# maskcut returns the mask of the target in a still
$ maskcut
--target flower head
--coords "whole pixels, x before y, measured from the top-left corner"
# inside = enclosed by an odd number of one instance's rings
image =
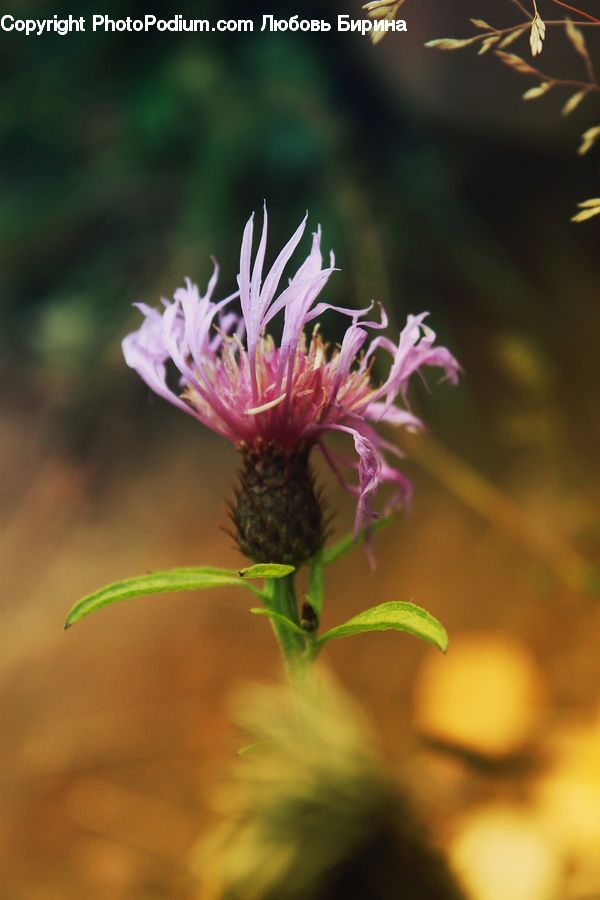
[[[160,310],[136,304],[145,317],[139,329],[123,339],[123,350],[127,364],[134,368],[151,389],[236,445],[244,454],[257,495],[264,492],[259,482],[265,469],[278,472],[278,508],[236,525],[239,530],[253,532],[242,547],[253,559],[269,553],[255,544],[261,530],[280,531],[296,502],[281,496],[281,486],[298,468],[298,460],[305,460],[308,478],[308,454],[313,447],[319,447],[344,488],[357,497],[356,533],[376,515],[370,503],[382,481],[393,485],[392,505],[406,500],[411,492],[409,480],[387,462],[387,455],[402,456],[399,450],[379,434],[374,425],[382,421],[418,430],[424,425],[409,409],[408,388],[412,375],[427,365],[440,368],[452,383],[456,383],[460,367],[448,349],[435,345],[435,334],[425,323],[427,313],[409,317],[397,343],[379,334],[365,347],[370,331],[380,331],[388,325],[383,308],[377,321],[371,316],[372,306],[360,310],[336,307],[317,299],[335,269],[333,254],[323,267],[320,228],[313,236],[311,252],[283,289],[279,289],[283,273],[305,230],[306,217],[264,275],[267,234],[267,214],[265,209],[261,237],[252,261],[253,216],[246,225],[242,240],[237,292],[217,302],[213,298],[218,276],[217,264],[203,296],[189,279]],[[317,319],[325,310],[335,310],[349,320],[341,345],[333,348],[322,339]],[[344,460],[324,445],[324,438],[332,430],[348,434],[354,441],[356,460]],[[315,552],[322,541],[322,528],[316,527],[310,502],[315,540],[269,561],[300,561]],[[381,384],[374,384],[371,369],[376,351],[390,356],[389,372]],[[280,343],[276,343],[267,330],[279,313],[283,321]],[[169,386],[167,366],[172,361],[180,374],[177,388]],[[343,465],[357,470],[357,482],[352,484],[342,473]],[[239,298],[241,316],[230,307]]]

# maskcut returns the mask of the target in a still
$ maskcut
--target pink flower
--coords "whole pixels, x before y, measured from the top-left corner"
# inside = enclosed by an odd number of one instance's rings
[[[435,345],[435,334],[425,323],[427,313],[409,317],[397,343],[379,334],[365,347],[370,331],[380,331],[388,325],[384,309],[380,309],[380,322],[369,318],[373,306],[360,310],[335,307],[317,299],[335,269],[333,255],[323,268],[320,228],[313,236],[312,250],[285,287],[279,288],[282,275],[305,230],[306,217],[263,276],[267,236],[267,214],[265,209],[261,237],[252,262],[253,217],[248,221],[243,234],[237,292],[216,303],[213,299],[218,273],[216,264],[204,296],[189,279],[160,310],[137,304],[144,317],[141,327],[122,341],[126,361],[154,391],[242,449],[250,452],[261,446],[275,446],[288,457],[318,446],[343,486],[357,498],[356,533],[375,515],[370,502],[382,482],[393,486],[392,505],[408,499],[411,483],[386,460],[388,456],[402,457],[399,449],[381,436],[374,425],[382,421],[414,430],[425,426],[410,410],[407,392],[411,376],[426,366],[439,368],[454,385],[458,381],[459,365],[448,349]],[[333,348],[321,337],[317,320],[325,310],[335,310],[349,320],[341,346]],[[326,434],[335,430],[351,436],[357,456],[352,460],[341,458],[325,446]],[[377,351],[390,356],[389,374],[381,384],[373,384],[371,367]],[[269,327],[279,313],[283,320],[282,336],[278,346],[269,333]],[[177,387],[169,386],[167,367],[173,361],[180,375]],[[340,472],[343,465],[356,469],[357,483],[348,481]],[[241,316],[231,309],[232,302],[239,297]]]

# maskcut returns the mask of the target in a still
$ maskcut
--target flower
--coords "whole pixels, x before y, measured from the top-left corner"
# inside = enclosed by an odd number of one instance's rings
[[[311,555],[322,541],[322,529],[317,524],[308,486],[302,495],[283,496],[290,480],[299,481],[308,469],[308,455],[313,447],[319,448],[343,487],[357,498],[355,533],[377,515],[370,504],[381,483],[393,485],[392,507],[408,499],[411,489],[410,481],[388,462],[388,455],[402,457],[401,451],[377,432],[375,424],[382,421],[416,431],[425,427],[408,406],[408,387],[412,376],[424,367],[438,367],[453,384],[457,382],[460,366],[447,348],[435,346],[435,334],[425,322],[427,313],[409,317],[397,343],[380,334],[365,348],[370,331],[379,331],[388,325],[383,307],[378,322],[368,317],[374,305],[360,310],[336,307],[317,299],[335,268],[333,253],[327,266],[323,266],[320,228],[314,233],[310,253],[283,290],[279,288],[282,275],[305,230],[306,217],[279,254],[269,271],[263,276],[267,237],[267,213],[265,208],[261,237],[252,262],[253,216],[247,221],[242,240],[237,292],[215,303],[213,298],[219,272],[216,263],[204,296],[188,278],[185,287],[176,290],[172,301],[163,300],[162,311],[136,303],[144,318],[140,328],[122,341],[125,360],[155,392],[237,446],[244,455],[246,468],[245,495],[265,493],[260,479],[273,478],[271,508],[245,527],[253,533],[242,549],[255,559],[268,551],[255,546],[257,533],[270,527],[275,534],[291,516],[310,506],[311,529],[321,533],[305,553],[289,550],[286,557]],[[341,345],[334,348],[323,341],[316,319],[327,310],[335,310],[349,320]],[[341,432],[353,438],[356,460],[341,458],[323,443],[328,432]],[[391,362],[387,377],[379,386],[373,383],[372,366],[376,352],[389,355]],[[282,335],[278,345],[267,331],[278,313],[282,318]],[[169,386],[167,366],[172,361],[180,375],[178,389]],[[342,473],[343,465],[357,470],[357,481],[353,484]],[[239,298],[241,316],[230,305]]]

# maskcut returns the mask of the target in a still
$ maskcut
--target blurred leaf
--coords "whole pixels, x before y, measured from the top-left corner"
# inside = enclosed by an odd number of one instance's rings
[[[522,99],[526,101],[539,98],[545,94],[551,89],[552,85],[550,82],[544,82],[537,86],[533,87],[529,89],[522,95]]]
[[[322,556],[323,565],[327,565],[338,560],[355,547],[361,544],[365,541],[369,534],[373,534],[382,529],[392,522],[395,517],[395,513],[379,518],[371,525],[369,530],[363,529],[355,540],[352,533],[347,534],[338,541],[329,547],[324,549]]]
[[[600,198],[593,198],[586,200],[579,203],[577,205],[582,208],[595,208],[600,206]]]
[[[499,46],[501,48],[505,48],[509,46],[519,38],[528,29],[528,25],[523,27],[515,30],[507,34],[500,43]]]
[[[500,36],[496,35],[492,35],[484,39],[478,52],[478,55],[483,55],[489,51],[500,39]]]
[[[329,640],[374,631],[384,631],[395,630],[410,633],[432,644],[445,653],[448,645],[447,633],[441,623],[425,610],[411,603],[398,601],[391,601],[371,608],[359,614],[340,626],[335,627],[324,634],[316,641],[319,647]]]
[[[564,116],[567,116],[577,108],[581,102],[590,91],[590,88],[585,88],[575,93],[567,100],[560,113]]]
[[[378,18],[395,16],[399,9],[406,0],[370,0],[370,2],[363,4],[362,9],[366,10],[371,18]]]
[[[250,609],[251,614],[267,617],[276,621],[285,626],[289,630],[301,635],[305,636],[306,634],[303,629],[290,619],[279,612],[262,607],[255,607]]]
[[[565,24],[565,28],[566,34],[576,53],[582,57],[586,62],[589,62],[589,57],[584,36],[581,30],[575,26],[567,16]]]
[[[539,78],[539,72],[517,55],[512,53],[507,53],[501,50],[498,50],[494,52],[498,58],[506,65],[512,68],[522,74],[526,74],[537,75]]]
[[[263,577],[259,575],[249,575],[244,579],[236,571],[209,567],[187,567],[152,573],[143,576],[130,578],[110,584],[81,599],[72,607],[65,621],[65,629],[94,612],[110,604],[119,602],[134,597],[166,592],[209,589],[213,587],[232,586],[242,587],[253,592],[256,596],[262,596],[261,592],[247,581],[247,577]]]
[[[600,214],[600,198],[594,198],[579,203],[578,206],[581,211],[574,215],[570,220],[574,222],[582,222]]]
[[[583,134],[581,143],[577,151],[579,155],[586,155],[593,146],[596,141],[600,136],[600,125],[598,126],[594,126],[586,130]]]
[[[239,575],[244,578],[248,579],[257,578],[281,578],[287,576],[295,571],[295,567],[291,565],[268,563],[258,563],[239,570]]]
[[[493,28],[484,20],[477,18],[471,18],[470,20],[472,24],[476,27],[480,29],[489,31],[493,31]]]
[[[319,551],[312,560],[309,575],[309,586],[308,590],[310,603],[319,618],[323,609],[324,587],[323,556],[323,551]]]
[[[456,50],[467,46],[475,42],[478,38],[461,39],[437,39],[431,40],[425,43],[425,47],[443,50]]]
[[[361,7],[368,12],[369,18],[376,20],[385,20],[392,21],[397,18],[399,11],[406,0],[372,0]],[[388,32],[385,30],[381,31],[371,31],[370,38],[374,45],[378,44]]]

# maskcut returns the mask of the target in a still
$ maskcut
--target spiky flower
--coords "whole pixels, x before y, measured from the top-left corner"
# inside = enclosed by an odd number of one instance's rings
[[[409,408],[407,393],[411,376],[425,366],[440,367],[452,384],[457,381],[460,366],[447,348],[435,346],[435,334],[425,323],[427,313],[409,317],[397,344],[380,334],[365,348],[370,330],[379,331],[388,325],[383,308],[377,321],[369,317],[373,306],[359,310],[332,306],[317,299],[335,268],[333,255],[323,268],[320,228],[313,236],[311,252],[284,288],[278,289],[283,273],[305,230],[306,216],[263,278],[267,238],[267,214],[265,209],[260,241],[252,262],[253,216],[246,225],[242,239],[238,291],[216,303],[213,298],[219,272],[216,264],[204,296],[189,279],[160,310],[136,304],[145,317],[139,329],[123,339],[123,350],[127,364],[135,369],[152,390],[233,443],[242,452],[243,470],[232,514],[240,549],[256,561],[288,562],[299,566],[322,547],[324,532],[321,509],[309,468],[309,453],[318,447],[343,487],[357,498],[356,533],[377,515],[371,505],[373,496],[384,481],[392,486],[391,506],[407,501],[411,483],[385,459],[387,454],[401,456],[400,450],[380,435],[373,425],[383,421],[415,430],[424,426]],[[322,339],[317,320],[327,310],[335,310],[349,320],[341,345],[333,348]],[[341,432],[353,438],[357,459],[348,461],[327,448],[323,440],[329,432]],[[373,384],[371,368],[376,351],[390,356],[390,370],[381,384]],[[282,319],[281,339],[277,345],[268,330],[278,313]],[[167,366],[172,361],[180,375],[176,388],[169,385]],[[357,481],[352,483],[342,473],[342,466],[357,470]],[[229,307],[239,297],[241,316]]]

